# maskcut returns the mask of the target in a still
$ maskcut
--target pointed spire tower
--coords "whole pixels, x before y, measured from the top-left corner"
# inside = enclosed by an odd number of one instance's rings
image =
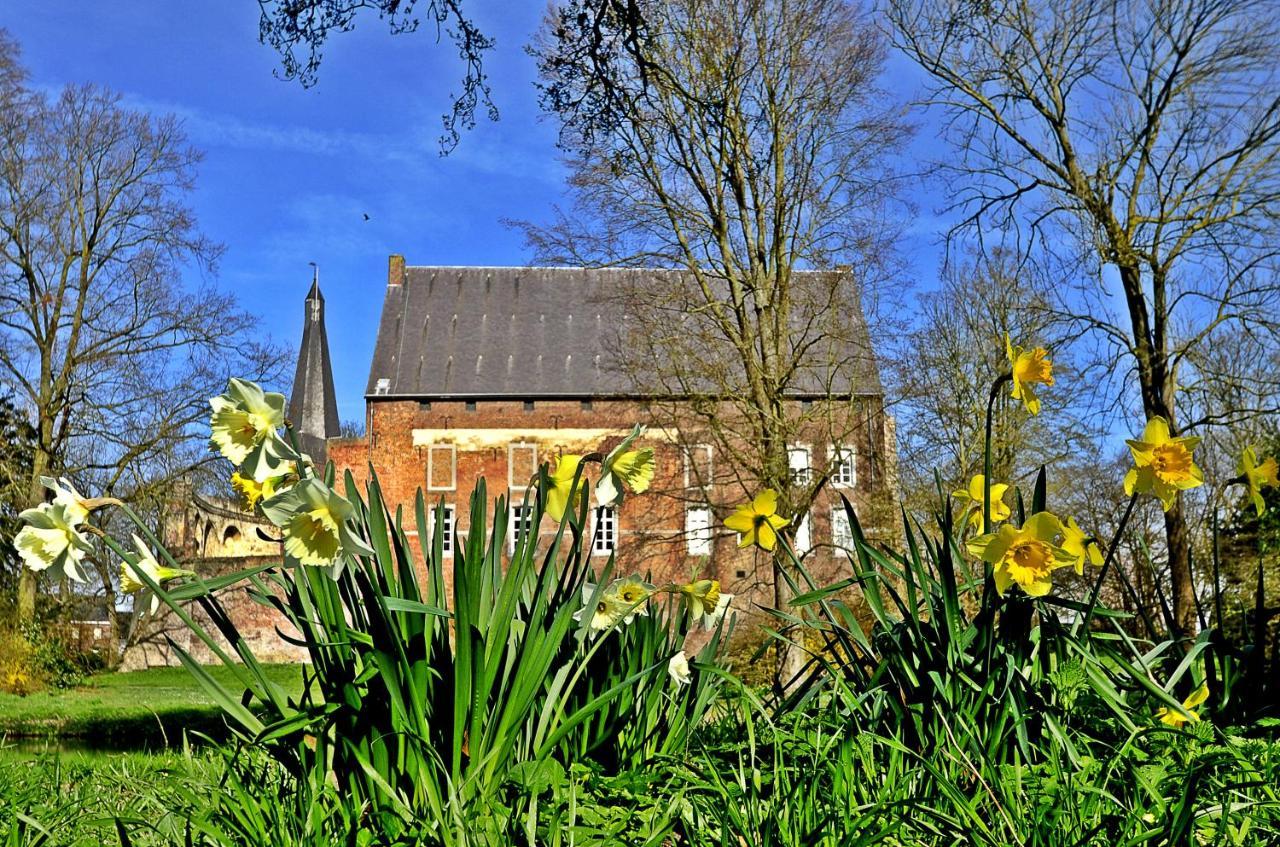
[[[312,285],[305,301],[305,319],[288,413],[302,450],[310,455],[318,468],[322,469],[326,461],[326,439],[339,436],[339,422],[332,371],[324,319],[324,300],[318,284],[318,268],[316,266]]]

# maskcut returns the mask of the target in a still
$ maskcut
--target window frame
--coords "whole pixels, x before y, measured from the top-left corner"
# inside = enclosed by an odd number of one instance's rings
[[[616,552],[619,538],[618,513],[616,509],[608,506],[596,506],[593,511],[593,518],[591,538],[591,553],[592,557],[601,556],[609,556]],[[602,522],[606,531],[602,534],[598,533]]]
[[[798,557],[803,557],[813,550],[812,509],[810,509],[796,526],[792,541],[794,550]]]
[[[513,555],[517,546],[523,538],[520,529],[523,525],[525,535],[534,530],[532,519],[534,511],[533,505],[517,504],[513,503],[508,506],[508,555]]]
[[[685,513],[686,555],[702,557],[711,557],[714,553],[714,522],[712,509],[709,504],[687,506]],[[705,513],[705,523],[698,528],[693,525],[692,517],[694,513]]]
[[[521,441],[508,443],[507,448],[508,478],[508,490],[526,491],[538,472],[538,446],[536,442],[527,442]],[[517,483],[515,473],[515,453],[519,450],[531,450],[533,455],[531,464],[532,470],[527,481]]]
[[[854,540],[851,523],[842,505],[836,505],[831,507],[831,542],[834,549],[850,552],[854,552]],[[843,527],[843,533],[837,532],[837,527]]]
[[[456,445],[443,443],[432,443],[427,445],[426,490],[430,492],[441,491],[457,491],[457,450]],[[449,486],[438,486],[434,485],[435,473],[435,452],[447,450],[449,454],[450,482]]]
[[[442,557],[452,558],[454,554],[454,544],[457,533],[456,521],[457,515],[454,504],[445,502],[443,506],[445,526],[446,531],[442,540]],[[429,511],[432,528],[432,533],[430,538],[432,546],[440,529],[436,526],[437,510],[433,506]]]
[[[789,477],[793,485],[800,485],[807,486],[811,484],[813,479],[812,450],[810,445],[802,443],[787,444]],[[803,468],[796,468],[792,456],[801,453],[805,456],[805,464]]]
[[[857,451],[855,447],[832,444],[829,448],[830,481],[833,487],[839,488],[850,489],[857,487]],[[840,470],[848,468],[848,481],[842,480]]]
[[[685,489],[696,487],[709,486],[714,485],[714,448],[711,443],[698,443],[682,445],[681,452],[683,460],[684,484]],[[705,464],[706,480],[697,480],[694,472],[696,465],[694,455],[696,451],[705,451]]]

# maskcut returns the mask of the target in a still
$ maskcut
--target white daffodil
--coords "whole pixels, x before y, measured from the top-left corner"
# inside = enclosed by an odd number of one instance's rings
[[[67,478],[54,479],[50,477],[41,477],[41,482],[43,486],[54,493],[53,504],[60,505],[64,507],[68,515],[74,517],[77,524],[81,523],[87,518],[93,504],[82,497]]]
[[[624,488],[638,494],[647,490],[653,478],[655,470],[654,452],[652,448],[633,450],[628,449],[634,441],[644,433],[645,428],[637,424],[630,434],[603,459],[600,479],[596,485],[596,495],[599,506],[617,507],[624,500]]]
[[[678,686],[686,685],[691,682],[691,669],[686,655],[684,651],[680,651],[671,657],[668,663],[668,673]]]
[[[179,577],[194,575],[191,571],[175,569],[159,564],[143,540],[135,534],[132,537],[137,555],[133,562],[126,558],[121,565],[121,589],[126,593],[139,595],[137,601],[140,606],[149,597],[149,614],[154,615],[159,609],[161,601],[137,575],[144,572],[154,582],[160,584]]]
[[[639,577],[634,575],[623,579],[615,580],[608,588],[605,594],[615,601],[624,611],[623,624],[630,624],[637,615],[648,616],[647,602],[655,590],[655,586],[645,582]]]
[[[347,556],[373,556],[375,551],[349,529],[348,522],[354,515],[354,509],[348,501],[314,478],[307,478],[260,504],[263,512],[272,523],[284,530],[285,553],[302,565],[330,568],[335,579],[341,574]]]
[[[76,582],[85,582],[79,566],[87,553],[92,552],[93,546],[78,528],[84,523],[85,509],[71,509],[66,503],[50,502],[22,512],[19,517],[27,524],[15,535],[14,544],[24,564],[33,571],[41,572],[52,568]]]
[[[277,429],[284,424],[285,396],[278,393],[265,392],[254,383],[232,377],[225,394],[209,399],[212,412],[210,422],[212,446],[231,462],[241,468],[241,474],[260,482],[286,472],[285,464],[299,458],[280,438]]]
[[[734,595],[723,593],[719,595],[714,607],[704,613],[702,620],[705,630],[710,631],[714,630],[725,616],[730,606],[731,601]]]
[[[599,632],[611,628],[623,618],[627,609],[616,596],[607,591],[600,592],[596,597],[596,584],[585,583],[582,590],[583,606],[572,616],[575,621],[581,622],[585,614],[589,613],[586,625],[590,632]]]

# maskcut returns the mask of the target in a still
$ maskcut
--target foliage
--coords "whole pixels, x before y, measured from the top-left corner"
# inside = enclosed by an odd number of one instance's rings
[[[12,396],[0,395],[0,612],[4,609],[8,597],[16,588],[20,562],[12,542],[20,527],[18,516],[20,503],[24,502],[30,480],[36,433],[27,418],[17,407]]]
[[[356,557],[336,578],[327,570],[307,566],[254,571],[156,592],[170,603],[197,598],[241,662],[235,680],[250,692],[243,699],[213,678],[176,645],[179,656],[250,744],[268,751],[294,787],[342,810],[324,817],[323,831],[334,838],[350,836],[356,823],[379,834],[377,843],[502,844],[538,798],[506,788],[513,773],[558,780],[571,763],[590,759],[612,773],[679,750],[709,704],[717,682],[711,663],[720,639],[715,635],[699,655],[692,685],[676,686],[667,674],[667,661],[682,647],[687,613],[654,604],[649,614],[595,636],[576,619],[597,577],[588,570],[590,538],[583,538],[587,501],[561,525],[547,550],[539,550],[531,532],[505,564],[508,511],[504,497],[490,507],[483,485],[472,495],[470,531],[454,550],[450,586],[442,532],[423,532],[411,547],[402,514],[390,515],[375,478],[361,498],[349,474],[345,486],[359,533],[375,554]],[[257,599],[278,609],[294,628],[310,659],[301,696],[290,695],[269,679],[210,591],[243,578]],[[439,513],[431,523],[420,491],[415,504],[416,527],[441,526]],[[213,648],[218,642],[177,607],[187,624]],[[530,502],[532,526],[540,525],[544,504]]]

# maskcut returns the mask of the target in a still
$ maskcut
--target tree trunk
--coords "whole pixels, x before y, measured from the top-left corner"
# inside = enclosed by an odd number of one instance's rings
[[[37,573],[24,566],[20,570],[17,601],[17,614],[19,623],[34,620],[37,588]],[[34,508],[45,500],[45,491],[40,477],[49,475],[50,459],[48,452],[38,443],[32,456],[32,471],[26,504],[26,508]]]
[[[1176,629],[1173,634],[1179,637],[1190,638],[1197,630],[1197,614],[1190,558],[1188,530],[1180,499],[1172,509],[1165,513],[1165,528],[1173,596],[1173,616]]]

